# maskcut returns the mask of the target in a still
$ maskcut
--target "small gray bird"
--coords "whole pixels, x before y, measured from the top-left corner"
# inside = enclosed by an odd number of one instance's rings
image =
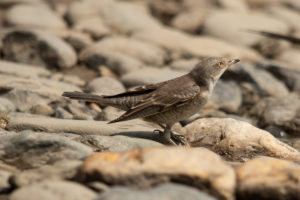
[[[182,135],[174,134],[171,130],[172,126],[177,122],[188,118],[198,112],[202,106],[206,103],[217,81],[229,66],[239,62],[239,59],[231,59],[215,57],[209,57],[201,60],[188,74],[166,81],[134,88],[122,93],[110,96],[100,96],[92,94],[76,92],[64,92],[63,96],[75,99],[98,103],[102,105],[112,106],[126,111],[125,113],[116,119],[109,122],[112,123],[139,118],[143,118],[144,120],[156,123],[163,127],[164,131],[159,131],[167,142],[174,145],[178,143],[188,145],[186,140]]]

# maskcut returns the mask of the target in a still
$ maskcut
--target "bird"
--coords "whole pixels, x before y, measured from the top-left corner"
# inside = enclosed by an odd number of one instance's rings
[[[172,131],[172,126],[177,122],[184,120],[197,113],[205,104],[212,93],[216,83],[223,73],[232,65],[240,61],[239,59],[231,59],[224,57],[207,57],[200,59],[199,63],[188,73],[179,77],[165,81],[137,87],[130,89],[125,92],[118,94],[106,96],[79,92],[65,92],[61,95],[71,99],[82,100],[97,103],[101,105],[114,107],[125,111],[125,113],[108,123],[114,123],[138,118],[142,118],[147,121],[153,122],[159,125],[163,128],[163,131],[155,130],[153,132],[158,131],[166,143],[173,145],[189,145],[185,137]]]

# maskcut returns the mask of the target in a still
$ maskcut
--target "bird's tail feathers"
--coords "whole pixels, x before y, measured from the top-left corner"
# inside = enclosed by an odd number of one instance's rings
[[[87,93],[77,92],[64,92],[62,95],[62,96],[67,97],[71,99],[83,100],[89,102],[104,103],[103,101],[103,97],[101,96]]]

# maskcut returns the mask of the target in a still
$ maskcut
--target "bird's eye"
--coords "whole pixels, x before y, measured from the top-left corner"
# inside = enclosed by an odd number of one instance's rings
[[[223,62],[218,62],[218,66],[221,67],[223,66]]]

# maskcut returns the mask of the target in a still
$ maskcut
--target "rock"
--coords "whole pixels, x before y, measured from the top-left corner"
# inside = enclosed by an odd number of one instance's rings
[[[5,60],[0,60],[0,74],[8,75],[26,78],[33,78],[50,76],[51,73],[48,70],[41,67],[33,66],[19,63],[4,61]]]
[[[261,68],[254,67],[250,65],[243,63],[242,64],[238,64],[232,67],[230,70],[238,74],[238,75],[240,79],[248,80],[252,82],[256,85],[259,90],[258,92],[263,96],[285,96],[289,94],[289,92],[287,88],[282,82],[275,78],[272,74]]]
[[[71,31],[64,36],[64,40],[68,42],[77,52],[79,52],[93,43],[92,38],[87,34],[79,32]]]
[[[52,107],[46,104],[40,104],[33,106],[31,110],[31,113],[34,114],[44,115],[49,116],[55,113],[54,112],[54,111]]]
[[[154,135],[152,134],[154,127],[150,126],[151,125],[146,126],[146,124],[141,122],[142,121],[135,120],[113,124],[108,124],[104,121],[96,121],[78,120],[56,119],[58,118],[43,117],[32,115],[31,117],[20,115],[12,115],[7,126],[7,130],[13,130],[17,131],[26,130],[42,130],[46,132],[57,133],[63,133],[61,132],[69,133],[73,133],[81,135],[108,135],[127,134],[132,136],[139,135],[143,136],[143,134]]]
[[[67,138],[51,134],[41,133],[37,133],[28,131],[9,135],[0,136],[0,157],[3,162],[16,166],[21,169],[26,169],[35,168],[44,165],[48,164],[52,164],[58,161],[68,159],[73,159],[78,160],[83,159],[92,153],[92,149],[87,146],[71,140]]]
[[[271,158],[265,157],[261,157],[249,161],[241,165],[236,168],[237,180],[237,199],[258,199],[260,200],[265,199],[298,199],[300,195],[300,166],[292,162]]]
[[[170,52],[173,59],[177,59],[180,57],[188,55],[192,57],[217,56],[226,56],[239,58],[243,60],[247,60],[251,61],[256,60],[256,61],[262,59],[257,53],[252,50],[242,47],[238,47],[225,41],[214,38],[207,36],[192,36],[179,31],[175,29],[167,28],[158,28],[154,29],[147,29],[136,32],[133,36],[134,37],[147,42],[152,43],[164,48]]]
[[[4,91],[4,95],[1,96],[8,99],[15,105],[16,109],[22,112],[30,112],[32,108],[38,105],[48,105],[53,102],[62,101],[64,98],[60,95],[65,91],[80,91],[81,89],[75,86],[66,83],[44,78],[30,78],[32,79],[4,75],[0,74],[0,86]]]
[[[162,144],[154,141],[140,138],[137,138],[119,135],[113,136],[105,136],[87,135],[89,136],[84,136],[81,140],[81,142],[90,146],[94,148],[94,151],[99,152],[104,151],[115,152],[119,152],[128,150],[136,148],[150,147],[153,146],[162,146]]]
[[[56,180],[71,179],[76,176],[77,170],[82,162],[77,160],[63,160],[57,162],[52,165],[45,165],[35,169],[31,169],[23,171],[13,174],[11,178],[10,179],[10,183],[14,186],[20,188],[18,187],[23,187],[27,185],[29,185],[45,180]]]
[[[0,112],[4,112],[7,113],[15,111],[15,105],[9,100],[5,98],[1,98],[0,96]]]
[[[10,195],[9,199],[14,200],[20,200],[25,199],[38,200],[42,199],[47,200],[54,200],[52,199],[61,200],[78,200],[82,199],[91,200],[95,199],[97,197],[96,193],[89,189],[79,184],[74,182],[64,181],[44,181],[27,186],[26,186],[16,190]]]
[[[10,119],[11,118],[7,115],[8,114],[4,112],[0,112],[0,130],[5,129]]]
[[[181,130],[181,134],[185,136],[191,144],[193,146],[198,146],[205,147],[221,155],[229,161],[243,161],[258,156],[270,156],[283,159],[296,161],[300,161],[300,153],[291,147],[281,142],[269,133],[263,130],[257,128],[250,124],[249,123],[228,118],[203,118],[190,123]]]
[[[300,29],[300,26],[298,22],[300,21],[300,15],[297,11],[292,9],[286,8],[283,6],[269,6],[266,10],[267,13],[275,17],[280,20],[285,22],[291,26],[294,28],[292,29]]]
[[[164,81],[178,77],[185,74],[183,72],[167,69],[160,69],[152,67],[145,67],[141,69],[133,71],[122,76],[121,80],[124,85],[128,87],[143,85],[160,82]]]
[[[137,199],[142,200],[150,200],[154,199],[167,200],[171,199],[174,200],[214,200],[216,199],[200,191],[193,188],[178,184],[165,184],[153,188],[148,190],[144,190],[140,191],[124,187],[114,187],[111,189],[105,192],[100,194],[97,199],[100,200],[114,200],[118,199],[129,200],[133,200]]]
[[[237,1],[233,0],[218,0],[217,2],[221,7],[227,9],[225,10],[229,10],[237,12],[245,13],[249,11],[248,6],[246,0]]]
[[[108,27],[104,24],[102,19],[98,17],[94,17],[96,18],[91,18],[83,19],[79,21],[75,24],[74,29],[89,34],[92,38],[97,39],[101,39],[101,38],[111,34],[111,32]]]
[[[204,26],[204,32],[212,36],[223,39],[231,43],[236,44],[243,45],[252,46],[259,42],[263,37],[259,35],[246,32],[241,30],[261,30],[279,33],[286,34],[289,30],[289,26],[283,22],[277,19],[258,13],[236,13],[229,11],[225,11],[215,10],[207,19]],[[268,24],[268,26],[265,25]],[[226,29],[223,28],[226,27]]]
[[[114,36],[116,37],[111,37],[105,38],[94,44],[86,49],[86,51],[94,52],[94,54],[99,51],[101,52],[103,49],[124,54],[134,58],[145,63],[146,64],[157,66],[162,66],[167,57],[166,53],[160,48],[150,43],[147,43],[143,41],[134,39],[135,38],[118,37]]]
[[[15,29],[8,32],[3,39],[3,50],[4,58],[8,60],[30,64],[47,66],[50,68],[56,67],[61,68],[69,68],[73,66],[77,61],[77,57],[75,52],[72,47],[65,42],[61,39],[53,35],[48,32],[40,30],[26,29]]]
[[[122,75],[128,72],[134,71],[142,67],[143,63],[136,59],[130,56],[114,51],[104,49],[95,51],[89,48],[85,49],[81,52],[79,57],[82,62],[87,66],[94,69],[98,69],[100,66],[104,65],[106,66],[114,72],[119,75]]]
[[[0,169],[0,191],[1,193],[6,192],[10,189],[9,179],[11,175],[11,172],[10,172],[3,170]]]
[[[183,12],[182,12],[175,17],[172,21],[171,24],[174,28],[187,32],[191,33],[195,33],[199,32],[207,16],[207,11],[203,9],[201,10],[197,9],[193,9]]]
[[[251,115],[257,116],[262,126],[271,125],[275,125],[281,127],[285,130],[292,133],[299,135],[300,131],[300,98],[298,94],[293,93],[282,97],[272,97],[264,98],[253,107],[251,111]]]
[[[100,95],[112,95],[120,93],[125,92],[125,89],[123,85],[118,80],[108,77],[101,77],[94,79],[88,84],[87,88],[89,91],[89,92]]]
[[[261,67],[265,68],[274,75],[277,79],[282,80],[283,80],[289,89],[293,91],[300,92],[300,69],[298,69],[298,70],[290,66],[285,63],[272,62],[269,62],[265,63],[259,63],[258,65]]]
[[[75,24],[81,20],[90,18],[95,17],[101,18],[106,25],[117,32],[124,33],[131,33],[139,30],[158,27],[162,25],[154,18],[152,17],[150,13],[146,11],[146,8],[134,3],[128,2],[119,2],[112,0],[100,0],[102,1],[94,0],[90,0],[88,1],[81,1],[72,3],[68,11],[68,16],[71,21]]]
[[[188,73],[190,71],[200,62],[200,59],[194,58],[190,58],[192,59],[182,59],[176,60],[169,65],[170,68],[173,69],[181,71],[184,71]]]
[[[73,119],[73,115],[69,112],[65,110],[65,109],[61,107],[57,107],[55,111],[55,116],[56,118],[65,119]]]
[[[220,80],[217,82],[211,97],[210,100],[216,107],[227,112],[237,112],[242,102],[242,96],[240,88],[235,82],[231,81],[222,81]]]
[[[45,4],[17,4],[8,10],[5,17],[5,21],[10,25],[15,26],[19,26],[37,28],[42,28],[51,30],[60,29],[65,29],[66,25],[64,21],[53,11]]]
[[[0,2],[0,6],[3,7],[11,6],[12,5],[22,3],[41,3],[41,0],[1,0]]]
[[[291,49],[286,49],[288,50],[282,52],[277,58],[276,56],[276,60],[280,61],[281,63],[285,63],[290,65],[295,66],[296,70],[300,70],[299,69],[300,60],[298,56],[300,52],[300,50],[295,48],[289,48]]]
[[[81,180],[88,181],[98,180],[110,184],[114,184],[132,186],[139,188],[148,188],[152,185],[169,182],[184,183],[205,191],[221,199],[233,199],[233,195],[235,184],[235,175],[231,167],[224,163],[219,156],[205,149],[173,148],[175,147],[156,147],[154,148],[134,149],[134,150],[118,153],[107,152],[95,154],[89,157],[83,164],[81,168],[80,175]]]

